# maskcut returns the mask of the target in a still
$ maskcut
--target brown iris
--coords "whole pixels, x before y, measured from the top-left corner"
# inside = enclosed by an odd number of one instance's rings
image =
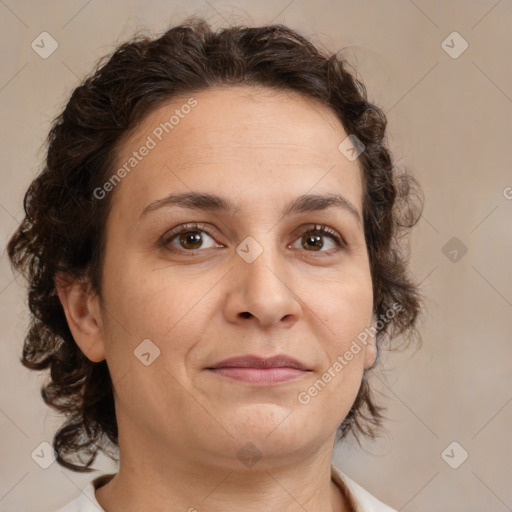
[[[199,249],[202,243],[202,239],[201,235],[199,231],[190,231],[179,235],[179,240],[183,247],[187,249]]]
[[[305,233],[302,238],[303,244],[303,246],[307,249],[306,244],[313,248],[313,250],[317,251],[323,247],[322,236],[318,235]]]

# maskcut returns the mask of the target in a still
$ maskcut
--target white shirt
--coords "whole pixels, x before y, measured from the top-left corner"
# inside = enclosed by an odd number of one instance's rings
[[[349,478],[343,473],[331,464],[331,473],[332,479],[338,486],[342,488],[345,492],[352,500],[357,512],[397,512],[383,503],[376,498]],[[95,487],[98,487],[105,476],[102,476],[91,482],[82,492],[79,497],[58,510],[57,512],[105,512],[98,503],[95,496]]]

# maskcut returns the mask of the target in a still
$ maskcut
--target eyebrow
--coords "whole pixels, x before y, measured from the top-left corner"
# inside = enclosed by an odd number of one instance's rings
[[[205,211],[226,212],[229,214],[234,215],[239,209],[230,199],[213,194],[196,192],[186,192],[188,193],[172,194],[154,201],[148,204],[141,213],[140,219],[152,212],[160,208],[168,206],[178,206],[183,208],[194,209]],[[347,199],[343,196],[339,194],[313,195],[312,194],[299,196],[286,206],[283,212],[283,217],[294,214],[309,213],[334,208],[341,209],[348,212],[362,225],[362,219],[360,214],[356,207]]]

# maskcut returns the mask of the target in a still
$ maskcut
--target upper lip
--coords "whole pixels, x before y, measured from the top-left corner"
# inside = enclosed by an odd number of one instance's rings
[[[298,360],[286,355],[279,355],[267,358],[253,355],[246,356],[243,356],[230,358],[223,360],[207,369],[228,368],[266,368],[287,367],[294,368],[305,371],[309,371],[309,368]]]

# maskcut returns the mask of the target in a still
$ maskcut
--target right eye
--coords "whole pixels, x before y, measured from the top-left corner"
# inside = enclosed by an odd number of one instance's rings
[[[179,226],[166,233],[162,238],[162,245],[169,248],[170,251],[185,252],[190,252],[202,249],[209,249],[215,247],[224,247],[221,245],[216,243],[212,236],[208,232],[204,230],[204,224],[191,223]],[[208,247],[204,247],[205,237],[211,241]]]

